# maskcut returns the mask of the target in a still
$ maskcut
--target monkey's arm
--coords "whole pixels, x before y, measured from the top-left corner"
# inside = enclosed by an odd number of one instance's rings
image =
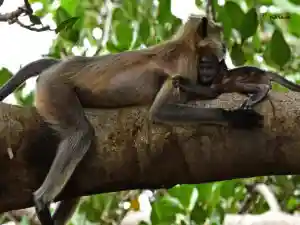
[[[217,88],[214,88],[210,86],[205,86],[198,84],[193,84],[187,79],[183,77],[180,76],[176,76],[172,78],[173,87],[175,88],[179,88],[182,91],[188,94],[189,98],[189,100],[194,100],[199,99],[203,100],[204,99],[214,99],[218,97],[221,94]]]
[[[223,124],[227,124],[233,127],[239,128],[243,128],[247,129],[260,126],[263,118],[264,117],[254,111],[242,110],[235,110],[231,111],[219,108],[201,108],[187,105],[182,103],[183,100],[179,101],[175,99],[173,92],[174,90],[172,78],[166,80],[161,89],[158,93],[149,111],[150,115],[150,119],[156,122],[164,122],[177,123],[183,122],[200,123]]]

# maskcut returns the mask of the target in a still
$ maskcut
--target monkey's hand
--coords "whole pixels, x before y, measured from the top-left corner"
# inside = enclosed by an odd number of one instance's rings
[[[182,84],[185,84],[186,82],[185,78],[179,75],[175,75],[177,76],[172,77],[172,84],[174,88],[180,88]]]
[[[243,109],[237,109],[235,110],[224,110],[224,117],[229,121],[229,125],[234,128],[241,129],[247,129],[262,128],[263,126],[263,119],[264,117],[260,114],[253,110]]]

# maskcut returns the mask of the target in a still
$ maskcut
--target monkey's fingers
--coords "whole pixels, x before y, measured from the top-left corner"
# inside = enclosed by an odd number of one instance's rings
[[[54,221],[52,219],[49,208],[48,208],[47,204],[46,204],[40,199],[38,199],[34,198],[35,206],[36,213],[39,220],[41,224],[42,225],[54,225]]]
[[[263,126],[263,121],[264,117],[260,114],[251,109],[239,109],[235,110],[229,111],[224,111],[224,115],[228,120],[231,127],[239,129],[247,129],[262,128]]]

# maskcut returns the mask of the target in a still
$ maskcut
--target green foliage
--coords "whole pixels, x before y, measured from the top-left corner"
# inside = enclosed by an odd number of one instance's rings
[[[242,39],[242,43],[248,38],[254,35],[257,29],[258,25],[258,21],[257,14],[255,8],[251,8],[244,16],[244,17],[239,28],[239,30],[241,34]]]
[[[289,46],[286,42],[282,34],[279,30],[276,29],[273,34],[271,40],[270,44],[271,44],[270,48],[270,52],[272,61],[278,65],[279,67],[283,67],[288,61],[291,57],[291,51]]]
[[[0,86],[1,86],[5,83],[6,83],[8,79],[12,77],[13,75],[8,69],[4,68],[3,67],[0,71]]]

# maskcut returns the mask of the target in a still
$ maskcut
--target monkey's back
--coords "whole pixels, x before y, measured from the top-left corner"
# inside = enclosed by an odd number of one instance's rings
[[[222,81],[223,84],[246,83],[259,84],[270,84],[271,80],[266,71],[256,67],[250,66],[241,66],[243,67],[239,67],[232,69],[228,70]]]
[[[83,106],[91,108],[114,108],[130,106],[147,105],[152,103],[155,97],[166,77],[161,71],[157,69],[157,65],[150,59],[152,55],[142,52],[133,51],[96,57],[82,57],[78,56],[65,60],[58,64],[46,70],[41,74],[37,84],[37,90],[41,90],[40,93],[44,93],[47,86],[49,90],[59,89],[58,86],[67,86],[72,88]]]

